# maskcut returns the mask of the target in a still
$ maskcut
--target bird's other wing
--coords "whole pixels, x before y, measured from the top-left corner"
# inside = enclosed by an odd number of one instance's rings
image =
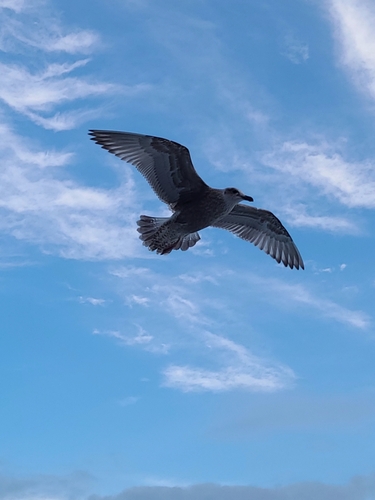
[[[159,198],[173,208],[180,202],[187,202],[202,194],[208,187],[196,172],[191,160],[189,149],[175,142],[162,138],[132,133],[100,130],[90,130],[91,139],[103,148],[136,167],[149,183]]]
[[[300,254],[290,235],[277,217],[268,211],[241,204],[237,204],[230,213],[216,221],[213,226],[229,230],[239,237],[252,243],[268,254],[279,263],[281,262],[286,266],[304,269],[304,264]]]

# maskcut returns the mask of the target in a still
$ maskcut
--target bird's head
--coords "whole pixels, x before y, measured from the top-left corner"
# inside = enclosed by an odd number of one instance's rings
[[[229,203],[233,203],[233,206],[238,203],[245,200],[246,201],[253,202],[253,198],[249,196],[246,195],[237,189],[232,187],[224,189],[224,195],[226,199]]]

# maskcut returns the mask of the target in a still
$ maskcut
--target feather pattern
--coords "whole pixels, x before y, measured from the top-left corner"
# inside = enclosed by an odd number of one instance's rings
[[[250,242],[279,262],[291,268],[304,269],[304,264],[300,254],[290,235],[280,221],[271,212],[241,204],[241,200],[252,202],[253,198],[235,188],[215,189],[208,186],[198,175],[192,163],[189,150],[180,144],[163,138],[126,132],[98,130],[90,130],[91,139],[108,151],[136,167],[149,183],[159,198],[168,205],[174,213],[168,218],[153,217],[141,215],[138,226],[141,241],[151,250],[163,255],[167,254],[174,250],[186,250],[195,245],[200,239],[198,231],[210,225],[228,230],[241,238]]]
[[[230,231],[239,237],[252,243],[272,257],[279,263],[281,262],[286,266],[304,269],[304,264],[300,254],[290,235],[277,217],[268,211],[241,204],[238,204],[226,215],[213,222],[211,226],[222,228]]]
[[[197,173],[192,163],[189,150],[185,147],[175,142],[162,138],[132,133],[96,130],[90,130],[91,139],[108,151],[125,161],[134,165],[149,183],[159,198],[173,209],[177,208],[179,204],[191,201],[208,191],[209,187],[204,182]]]

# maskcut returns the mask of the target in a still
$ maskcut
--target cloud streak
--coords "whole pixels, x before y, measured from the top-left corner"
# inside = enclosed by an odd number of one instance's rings
[[[69,130],[98,115],[99,110],[87,103],[81,108],[75,105],[74,109],[66,109],[72,102],[91,99],[110,94],[119,94],[130,97],[147,92],[151,87],[146,84],[122,85],[100,81],[92,76],[74,76],[73,72],[86,66],[90,60],[86,58],[62,63],[60,53],[68,59],[77,54],[89,54],[100,45],[100,38],[94,31],[80,30],[68,32],[62,28],[57,20],[45,13],[41,5],[30,3],[27,7],[21,2],[6,2],[2,5],[13,10],[16,15],[10,15],[7,9],[0,10],[0,48],[3,52],[28,54],[26,61],[33,61],[32,70],[29,64],[0,62],[0,100],[14,111],[23,115],[42,128],[56,131]],[[54,55],[59,58],[59,62],[44,62]],[[52,54],[47,58],[46,53]]]
[[[291,184],[302,183],[307,186],[317,189],[328,198],[333,199],[350,208],[366,208],[371,209],[375,208],[375,169],[372,161],[355,162],[351,163],[347,161],[328,143],[310,144],[306,142],[286,141],[276,150],[263,156],[263,163],[291,179]]]
[[[375,34],[373,29],[375,21],[375,8],[372,2],[365,0],[330,0],[328,3],[330,13],[336,39],[340,48],[341,56],[341,62],[348,72],[350,76],[359,89],[366,92],[373,99],[375,99]]]
[[[284,48],[282,54],[289,59],[292,63],[296,64],[300,64],[307,61],[309,58],[309,48],[307,44],[299,40],[294,36],[289,34],[284,37]]]
[[[3,102],[16,111],[26,116],[39,125],[51,130],[62,130],[75,127],[78,115],[82,118],[85,114],[89,117],[94,114],[91,112],[65,112],[47,117],[43,116],[41,112],[51,112],[55,107],[68,102],[100,95],[110,92],[119,91],[119,86],[107,83],[92,83],[83,78],[78,78],[66,76],[77,68],[87,64],[88,60],[84,59],[71,64],[50,64],[42,71],[33,74],[26,68],[19,65],[13,65],[0,63],[0,98]],[[132,90],[137,92],[136,87]]]
[[[264,296],[273,300],[272,297],[281,304],[289,303],[303,304],[312,310],[318,311],[322,316],[331,319],[335,321],[360,330],[368,330],[372,324],[372,320],[369,315],[362,311],[348,309],[325,297],[318,296],[314,294],[303,285],[299,284],[290,284],[277,279],[267,278],[252,275],[247,278],[268,291]]]
[[[221,306],[215,303],[215,294],[201,290],[202,286],[219,287],[223,286],[219,274],[212,273],[195,275],[167,276],[159,275],[145,268],[124,267],[111,271],[126,288],[120,292],[125,295],[126,301],[133,308],[133,297],[139,297],[142,290],[142,300],[135,301],[138,307],[148,307],[148,314],[152,313],[154,318],[158,318],[158,329],[151,325],[147,327],[150,337],[147,343],[136,342],[125,334],[112,331],[112,336],[119,339],[125,345],[137,345],[142,348],[148,350],[167,345],[170,356],[194,358],[198,356],[199,363],[170,362],[162,371],[163,378],[162,385],[186,392],[200,392],[204,391],[219,392],[234,390],[262,391],[266,392],[279,391],[294,384],[295,375],[291,369],[279,363],[254,355],[249,348],[229,338],[232,326],[228,322],[228,318],[221,317],[219,310]],[[175,332],[173,336],[163,335],[161,324],[166,324]]]
[[[35,147],[31,148],[24,141],[3,124],[1,128],[3,140],[0,146],[3,160],[0,176],[0,208],[3,213],[0,229],[16,238],[40,245],[45,251],[57,253],[68,258],[85,259],[115,259],[136,254],[139,243],[135,229],[135,221],[138,215],[133,211],[134,187],[132,177],[124,171],[120,186],[112,189],[103,189],[83,186],[72,180],[60,170],[74,158],[70,153],[50,151],[38,151]]]
[[[40,50],[44,52],[63,52],[67,54],[86,54],[90,53],[100,45],[100,38],[98,34],[92,31],[82,29],[69,32],[63,28],[57,18],[49,15],[44,2],[36,0],[30,0],[26,3],[25,0],[0,0],[0,7],[1,24],[0,31],[0,45],[3,51],[11,51],[16,48],[24,47]],[[13,11],[18,16],[10,15],[9,11]]]
[[[10,9],[18,13],[22,11],[25,5],[25,0],[0,0],[0,9]]]

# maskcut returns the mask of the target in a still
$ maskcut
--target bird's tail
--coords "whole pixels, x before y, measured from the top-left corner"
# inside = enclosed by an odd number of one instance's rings
[[[170,251],[173,249],[177,250],[180,249],[183,251],[185,251],[194,246],[200,239],[199,232],[194,232],[196,233],[191,233],[183,237],[180,237],[177,241],[173,246]]]
[[[169,254],[173,249],[177,250],[180,249],[185,251],[196,244],[201,239],[197,232],[182,236],[172,241],[167,238],[163,238],[160,231],[161,227],[170,218],[160,217],[152,217],[144,215],[141,215],[140,220],[137,221],[138,227],[137,231],[140,233],[140,239],[144,242],[142,243],[152,251],[156,250],[160,254]]]

